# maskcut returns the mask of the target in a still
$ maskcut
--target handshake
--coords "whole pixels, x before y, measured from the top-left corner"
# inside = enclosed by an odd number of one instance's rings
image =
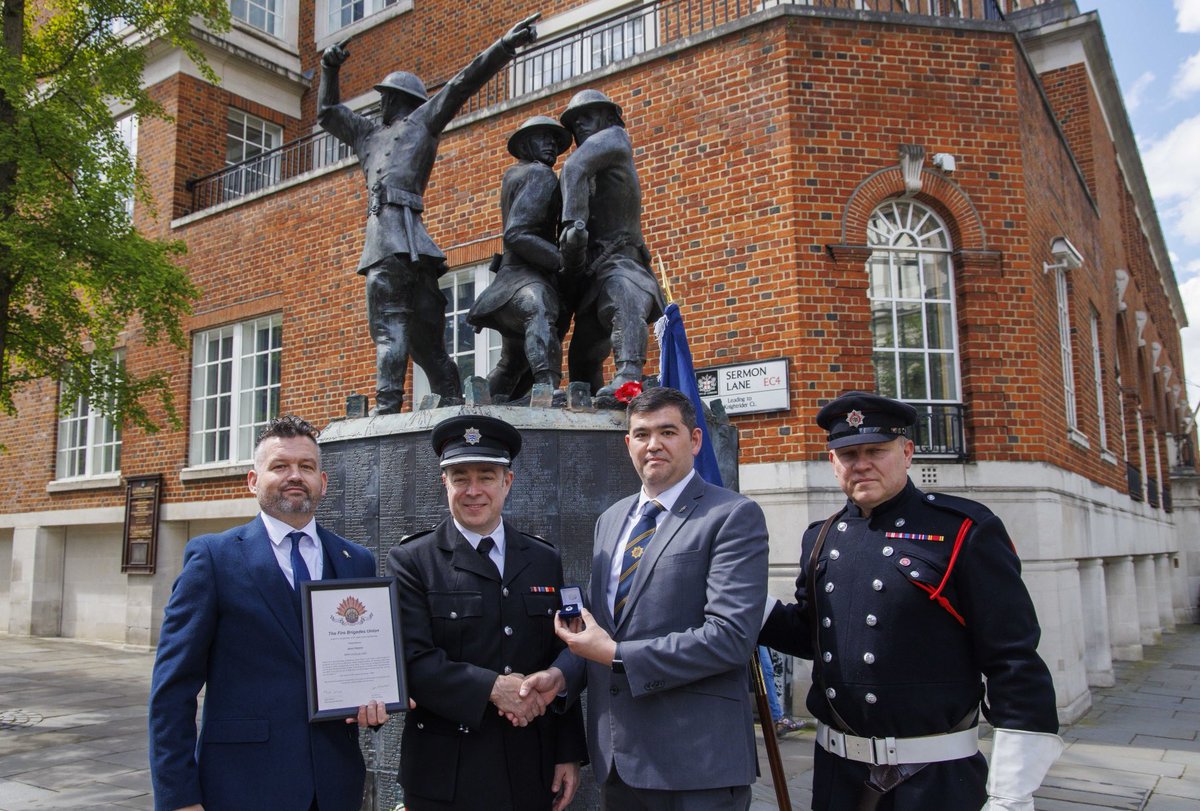
[[[558,668],[552,667],[547,670],[535,673],[527,677],[521,674],[501,675],[497,677],[489,697],[501,716],[507,718],[514,726],[523,727],[545,713],[546,709],[566,686],[565,678]]]
[[[515,726],[523,727],[544,713],[546,709],[566,688],[566,678],[559,668],[553,666],[527,676],[512,674],[498,676],[491,691],[490,700],[497,707],[499,714],[505,717]],[[554,622],[556,635],[565,642],[569,650],[577,656],[609,666],[616,655],[616,642],[596,623],[588,610],[583,608],[580,616],[565,620],[561,615],[555,615]]]

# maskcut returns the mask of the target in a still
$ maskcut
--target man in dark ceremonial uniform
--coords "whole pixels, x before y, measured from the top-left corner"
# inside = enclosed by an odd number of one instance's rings
[[[921,492],[907,476],[915,444],[908,437],[918,413],[906,403],[854,391],[832,401],[818,412],[817,423],[828,432],[829,457],[848,504],[826,521],[812,524],[804,535],[795,604],[770,601],[759,643],[815,661],[807,708],[818,720],[812,808],[822,811],[931,811],[1033,811],[1032,795],[1061,751],[1052,676],[1037,652],[1040,630],[1014,546],[999,518],[983,505],[961,497]],[[977,718],[982,698],[984,715],[995,728],[991,770],[977,746]]]
[[[389,552],[387,570],[398,578],[409,690],[418,707],[408,714],[403,735],[399,779],[409,811],[448,809],[463,811],[558,811],[570,802],[578,784],[580,763],[587,759],[581,712],[544,714],[537,695],[522,699],[517,695],[524,675],[547,668],[562,647],[554,633],[553,620],[560,603],[562,572],[560,553],[547,541],[520,531],[500,516],[513,481],[511,462],[522,446],[519,431],[497,418],[468,414],[441,421],[432,432],[433,449],[439,454],[451,514],[433,530],[406,538]]]
[[[556,241],[562,199],[553,165],[571,143],[571,134],[550,117],[539,114],[526,120],[508,139],[508,151],[519,161],[505,171],[501,187],[501,203],[504,252],[492,262],[497,277],[477,298],[466,319],[478,331],[486,327],[496,329],[502,336],[501,356],[488,378],[490,394],[495,403],[520,398],[534,384],[546,384],[557,389],[561,382],[562,338],[569,324],[570,311],[560,302],[559,279],[563,260]]]

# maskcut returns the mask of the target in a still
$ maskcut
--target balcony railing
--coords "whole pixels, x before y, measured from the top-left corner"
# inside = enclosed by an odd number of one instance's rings
[[[610,65],[780,5],[887,13],[907,16],[920,15],[1002,21],[1001,4],[1012,0],[810,0],[801,3],[784,0],[655,0],[537,43],[517,55],[508,67],[486,84],[462,109],[461,114],[472,113],[605,68]],[[278,148],[187,182],[186,188],[193,193],[190,214],[273,187],[349,156],[349,149],[325,132],[305,136]]]
[[[1148,476],[1146,479],[1147,485],[1147,501],[1150,506],[1156,508],[1160,506],[1160,491],[1156,478]]]
[[[1132,500],[1140,502],[1144,500],[1142,480],[1140,468],[1131,463],[1126,462],[1127,482],[1127,489]]]
[[[915,446],[914,453],[921,456],[946,457],[961,460],[967,457],[963,427],[963,406],[959,404],[914,404],[918,411],[918,419],[913,438]]]

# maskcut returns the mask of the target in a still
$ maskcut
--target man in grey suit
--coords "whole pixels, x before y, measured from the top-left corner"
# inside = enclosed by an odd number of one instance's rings
[[[675,389],[652,388],[635,397],[628,406],[627,450],[643,484],[640,492],[613,505],[597,521],[588,609],[569,626],[556,616],[556,631],[568,646],[549,670],[529,676],[521,691],[539,691],[545,704],[564,694],[570,703],[589,685],[588,748],[606,809],[661,811],[725,811],[748,808],[757,767],[747,666],[754,652],[766,592],[768,537],[762,510],[751,500],[702,480],[692,468],[702,442],[692,401]]]

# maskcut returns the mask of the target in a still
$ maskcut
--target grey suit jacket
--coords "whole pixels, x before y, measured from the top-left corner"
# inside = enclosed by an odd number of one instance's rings
[[[736,493],[708,484],[696,475],[667,515],[640,562],[620,624],[614,627],[607,594],[612,555],[624,553],[619,547],[625,522],[638,497],[622,499],[602,515],[596,524],[589,605],[594,618],[616,639],[625,674],[564,652],[556,662],[567,678],[570,699],[578,696],[586,681],[589,690],[587,728],[589,751],[598,780],[603,781],[614,764],[623,781],[632,787],[665,790],[692,790],[748,785],[756,778],[756,757],[747,666],[754,651],[766,595],[768,539],[763,513],[757,504]]]

